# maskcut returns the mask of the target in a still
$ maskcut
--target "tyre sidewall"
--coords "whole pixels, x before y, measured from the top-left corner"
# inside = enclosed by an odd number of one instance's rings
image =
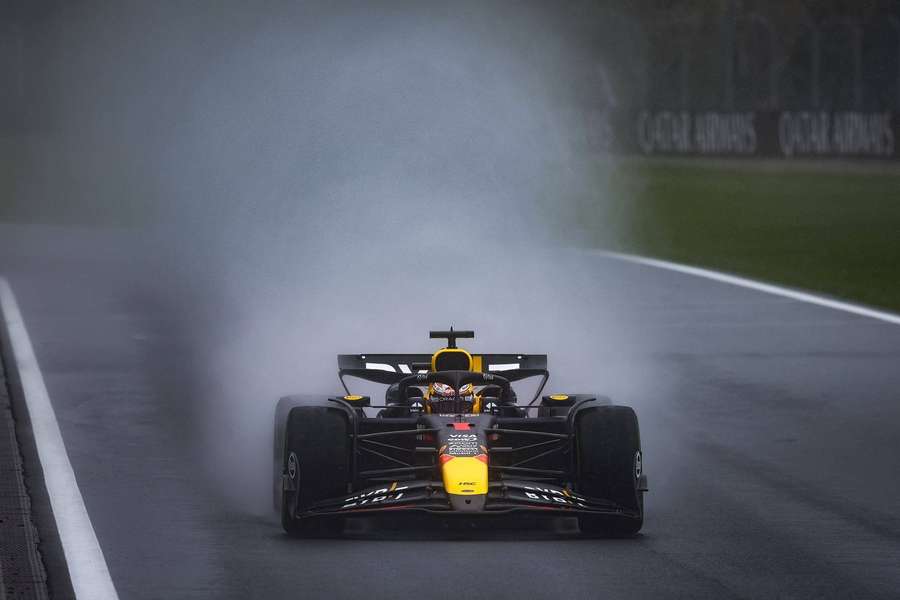
[[[348,416],[340,409],[331,407],[305,406],[292,408],[286,422],[283,473],[290,479],[292,459],[296,460],[293,490],[285,488],[282,493],[282,523],[286,531],[293,534],[302,534],[305,528],[317,532],[321,530],[333,531],[334,527],[325,524],[336,521],[331,519],[298,519],[306,509],[319,502],[347,494],[350,475],[350,441]]]
[[[643,461],[637,416],[630,406],[588,406],[580,411],[575,417],[577,464],[576,490],[589,497],[609,500],[627,509],[638,513],[639,518],[592,515],[582,516],[579,520],[583,530],[589,533],[600,533],[617,536],[635,534],[643,524],[643,492],[637,489]]]

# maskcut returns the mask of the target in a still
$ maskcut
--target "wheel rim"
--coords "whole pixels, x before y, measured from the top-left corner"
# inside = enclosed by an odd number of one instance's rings
[[[291,481],[295,482],[299,473],[299,466],[297,458],[295,453],[291,452],[288,458],[287,473]]]
[[[287,466],[287,474],[295,489],[289,495],[288,511],[292,519],[295,516],[299,498],[300,487],[300,471],[299,460],[295,453],[291,452],[288,457]]]

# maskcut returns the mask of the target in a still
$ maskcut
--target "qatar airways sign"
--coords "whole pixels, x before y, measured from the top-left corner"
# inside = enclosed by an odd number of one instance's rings
[[[605,145],[629,153],[650,155],[717,156],[785,158],[839,157],[889,159],[898,159],[897,139],[900,134],[900,120],[890,111],[872,112],[850,111],[762,111],[736,112],[709,111],[699,112],[662,110],[657,111],[643,110],[618,115],[614,142]]]
[[[895,150],[895,131],[891,112],[870,113],[854,112],[784,112],[779,115],[778,126],[778,140],[781,153],[787,157],[800,155],[807,156],[863,156],[885,158],[893,157]]]
[[[657,112],[643,111],[638,114],[636,127],[638,145],[644,154],[730,154],[751,155],[755,153],[757,146],[757,138],[754,113],[732,113],[710,112],[696,113],[663,111]]]

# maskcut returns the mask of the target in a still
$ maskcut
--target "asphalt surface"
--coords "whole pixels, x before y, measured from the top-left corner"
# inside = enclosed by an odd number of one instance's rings
[[[521,528],[477,532],[355,529],[343,540],[292,540],[283,535],[275,517],[241,509],[201,473],[208,462],[195,438],[191,400],[183,384],[198,357],[171,306],[143,293],[141,283],[160,275],[148,266],[125,262],[102,235],[82,232],[26,232],[5,228],[0,237],[0,270],[10,280],[26,319],[80,487],[121,598],[466,598],[897,598],[900,590],[900,327],[705,280],[597,257],[582,258],[588,278],[616,282],[616,295],[602,310],[627,313],[638,344],[598,345],[596,360],[615,365],[641,364],[643,369],[621,371],[639,386],[610,378],[608,387],[617,402],[634,405],[640,414],[649,491],[643,534],[632,540],[580,540],[567,522],[533,530]]]

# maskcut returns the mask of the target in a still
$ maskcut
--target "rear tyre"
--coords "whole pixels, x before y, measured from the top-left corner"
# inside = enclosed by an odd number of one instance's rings
[[[576,432],[578,459],[578,491],[589,497],[610,500],[632,515],[584,515],[579,517],[579,526],[584,534],[617,537],[628,537],[637,533],[643,525],[643,491],[639,489],[642,472],[642,457],[637,416],[632,408],[625,406],[599,406],[583,409],[576,417]]]
[[[346,494],[350,477],[349,458],[350,447],[347,415],[338,408],[310,406],[292,408],[287,419],[285,434],[281,512],[282,526],[288,534],[299,537],[321,537],[339,535],[343,529],[343,519],[336,517],[297,518],[307,509],[316,503]]]

